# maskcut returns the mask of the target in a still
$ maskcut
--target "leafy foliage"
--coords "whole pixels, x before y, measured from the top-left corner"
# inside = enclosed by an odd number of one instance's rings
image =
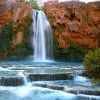
[[[43,6],[42,5],[41,10],[45,12],[45,7]]]
[[[30,3],[33,8],[33,9],[40,10],[41,9],[37,0],[29,0]]]
[[[11,53],[7,59],[8,60],[20,60],[27,56],[27,55],[31,55],[32,53],[32,48],[30,48],[30,46],[24,41],[19,44],[17,44],[13,49],[12,47],[12,52]]]
[[[9,47],[10,49],[10,47],[12,44],[12,24],[14,23],[11,22],[9,23],[6,25],[5,24],[0,33],[0,53],[1,53],[5,52]]]
[[[82,62],[85,55],[88,51],[88,49],[85,45],[77,46],[74,42],[73,44],[70,40],[69,44],[70,42],[69,46],[70,44],[69,48],[59,48],[58,45],[57,37],[55,35],[53,38],[54,45],[53,49],[54,48],[53,52],[54,50],[54,57],[56,60],[60,60],[61,62],[61,60],[66,61],[78,62]]]
[[[30,36],[29,32],[30,34],[29,29],[30,31],[29,27],[31,23],[32,20],[30,19],[26,20],[23,20],[23,23],[27,23],[24,25],[20,25],[16,28],[15,32],[16,30],[16,33],[20,31],[23,31],[24,32],[23,41],[20,43],[14,46],[11,50],[13,52],[10,53],[8,58],[6,59],[9,60],[20,60],[27,56],[32,54],[33,52],[32,48],[30,44]]]
[[[86,55],[83,62],[85,66],[85,70],[89,78],[90,77],[91,78],[93,82],[99,82],[100,84],[100,48],[99,48],[94,51],[89,51]]]
[[[27,56],[25,55],[29,55],[33,51],[30,45],[28,44],[30,44],[29,33],[29,26],[31,22],[31,19],[26,19],[28,20],[23,19],[23,23],[24,23],[26,24],[22,25],[17,26],[14,30],[13,26],[14,24],[18,24],[19,23],[9,22],[8,24],[4,25],[4,26],[0,32],[0,59],[4,59],[4,58],[8,60],[9,59],[10,61],[9,57],[11,57],[12,60],[16,58],[13,57],[19,58],[18,59]],[[17,35],[17,32],[20,32],[18,31],[22,31],[24,32],[23,41],[19,44],[13,46],[13,36],[16,40],[17,36],[16,38]]]
[[[43,5],[42,8],[39,4],[38,0],[29,0],[30,5],[31,3],[32,8],[37,10],[41,10],[45,12],[45,7]]]

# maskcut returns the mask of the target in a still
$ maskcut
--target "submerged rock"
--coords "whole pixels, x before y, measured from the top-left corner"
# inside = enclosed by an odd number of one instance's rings
[[[62,90],[63,92],[64,88],[63,86],[58,86],[54,85],[46,84],[45,84],[36,83],[32,85],[35,86],[47,88],[57,90]]]

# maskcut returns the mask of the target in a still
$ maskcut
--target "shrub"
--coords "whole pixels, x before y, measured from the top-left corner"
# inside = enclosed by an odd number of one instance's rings
[[[43,6],[42,5],[41,10],[45,12],[45,7]]]
[[[32,55],[33,54],[32,49],[27,43],[23,42],[22,42],[18,44],[13,48],[12,47],[12,52],[11,53],[8,57],[7,60],[21,60],[28,56],[28,55]]]
[[[16,58],[20,57],[19,58],[32,54],[32,49],[30,45],[30,41],[29,34],[30,36],[29,31],[29,27],[31,23],[32,20],[30,19],[23,19],[22,22],[26,24],[21,25],[20,26],[17,22],[16,23],[12,22],[12,21],[4,25],[2,29],[0,31],[0,59],[9,59],[9,55],[10,57],[11,55],[13,60],[13,56],[16,56]],[[16,40],[17,36],[16,38],[17,34],[17,31],[18,33],[19,31],[23,31],[24,32],[23,41],[21,42],[22,43],[14,46],[13,47],[13,42],[12,37],[15,37]],[[15,28],[13,28],[13,26],[14,24],[18,24],[19,26],[18,26]]]
[[[33,9],[40,10],[41,9],[39,4],[38,1],[39,0],[29,0],[30,3]]]
[[[60,60],[65,61],[78,62],[82,62],[85,55],[88,51],[88,48],[84,45],[79,46],[74,43],[70,42],[69,46],[70,44],[69,48],[59,48],[59,43],[58,45],[57,37],[53,37],[53,47],[54,51],[53,49],[54,53],[54,57],[57,61],[58,60],[62,61]]]
[[[85,70],[88,77],[92,79],[93,82],[99,82],[100,84],[100,48],[97,49],[93,50],[95,51],[89,51],[85,56],[83,62],[85,66]]]
[[[12,27],[13,23],[11,22],[7,23],[9,24],[4,25],[4,26],[1,31],[0,34],[0,53],[4,53],[5,51],[11,47],[12,43]]]

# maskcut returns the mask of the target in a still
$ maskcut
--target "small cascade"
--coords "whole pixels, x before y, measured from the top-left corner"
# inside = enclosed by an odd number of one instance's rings
[[[68,65],[68,68],[64,66],[64,67],[61,68],[61,66],[57,67],[42,67],[38,67],[34,66],[30,67],[31,66],[27,67],[26,66],[22,67],[22,65],[20,66],[11,67],[4,69],[1,68],[0,73],[0,95],[0,100],[13,100],[14,97],[14,100],[100,100],[100,85],[99,87],[97,86],[92,87],[90,83],[89,84],[89,79],[86,77],[84,77],[84,71],[82,70],[72,70]]]
[[[0,84],[2,86],[19,86],[24,84],[23,77],[5,77],[4,75],[1,79]]]
[[[26,76],[21,72],[17,72],[13,71],[15,72],[11,71],[5,71],[3,72],[2,70],[1,74],[2,76],[0,78],[0,86],[15,86],[26,85],[28,82],[28,78],[27,80],[28,76]],[[15,73],[15,74],[14,75],[14,73]]]
[[[25,75],[21,72],[20,74],[23,78],[23,85],[27,85],[27,84],[29,81],[29,79],[27,75]]]
[[[84,86],[92,87],[92,84],[89,78],[87,77],[86,76],[84,72],[85,71],[75,71],[74,74],[74,79],[73,77],[74,84],[76,84]]]
[[[32,44],[34,51],[34,61],[44,62],[45,61],[49,60],[53,60],[53,49],[52,34],[50,24],[48,21],[46,16],[44,12],[43,11],[33,10],[32,11],[33,25],[32,23],[33,28],[34,36],[33,34]]]

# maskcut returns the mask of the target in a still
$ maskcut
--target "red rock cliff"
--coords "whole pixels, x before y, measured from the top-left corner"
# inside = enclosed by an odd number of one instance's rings
[[[18,44],[20,45],[20,43],[22,43],[25,39],[25,35],[23,34],[26,34],[25,29],[28,29],[28,27],[31,22],[31,16],[30,12],[31,14],[31,9],[32,9],[30,5],[25,2],[25,0],[0,0],[0,32],[3,32],[1,31],[3,28],[3,26],[7,24],[8,26],[10,22],[13,22],[12,29],[11,28],[12,32],[10,33],[11,35],[11,39],[13,40],[10,40],[10,37],[7,41],[10,43],[12,43],[11,45],[5,46],[6,45],[5,43],[4,48],[2,48],[4,47],[0,48],[1,49],[5,49],[3,50],[5,51],[1,50],[0,55],[0,59],[6,58],[8,54],[12,54],[17,55],[18,53],[20,54],[25,51],[23,51],[22,48],[26,47],[25,46],[21,48],[21,49],[20,48],[17,48],[21,50],[17,51],[19,50],[16,50],[16,49],[18,45]],[[5,42],[4,39],[1,39],[0,41],[4,42],[3,43]],[[3,34],[5,34],[4,32]],[[2,45],[1,43],[0,45]],[[18,46],[20,47],[22,46],[20,46]],[[27,33],[28,35],[28,32]]]
[[[93,2],[86,4],[82,2],[77,2],[73,1],[67,2],[62,2],[60,3],[56,1],[54,2],[46,2],[45,4],[46,14],[51,24],[53,32],[53,35],[57,37],[58,39],[59,47],[61,48],[65,48],[69,46],[69,41],[71,41],[77,44],[78,45],[84,45],[88,47],[94,49],[92,48],[100,47],[100,2]]]
[[[26,4],[25,0],[0,0],[0,31],[4,25],[11,21],[13,21],[14,22],[13,29],[15,29],[19,26],[23,25],[24,26],[25,26],[29,23],[25,23],[25,19],[26,20],[30,18],[31,7],[27,4]],[[22,34],[24,33],[20,34],[18,33],[20,32],[17,32],[17,36],[16,40],[13,41],[15,45],[16,44],[20,43],[23,39],[22,40],[23,36]]]

